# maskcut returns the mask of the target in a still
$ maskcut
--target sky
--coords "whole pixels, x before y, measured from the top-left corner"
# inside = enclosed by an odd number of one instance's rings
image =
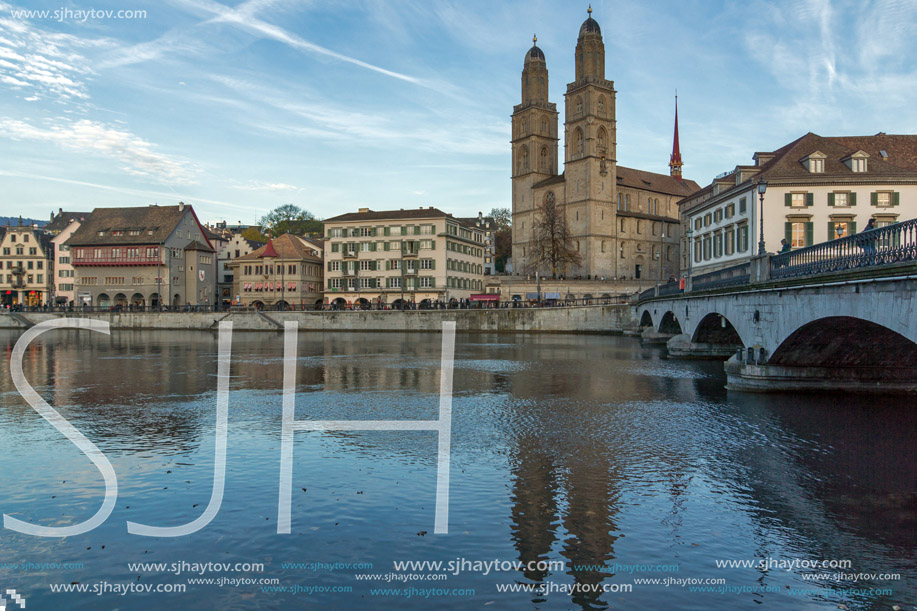
[[[365,207],[378,210],[433,206],[461,217],[511,205],[510,114],[521,97],[521,70],[534,33],[548,61],[551,99],[563,116],[563,94],[574,73],[574,47],[588,5],[556,1],[322,0],[118,0],[0,0],[0,214],[45,219],[56,210],[89,211],[96,207],[191,203],[203,222],[251,223],[276,206],[293,202],[321,219]],[[607,77],[617,89],[617,158],[621,165],[667,174],[677,89],[684,176],[704,185],[739,164],[751,164],[753,152],[773,150],[810,131],[824,136],[917,133],[917,4],[914,0],[734,0],[596,0],[591,7],[604,35]]]

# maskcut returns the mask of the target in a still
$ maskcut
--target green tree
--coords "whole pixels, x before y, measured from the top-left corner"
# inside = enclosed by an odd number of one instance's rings
[[[260,232],[259,228],[255,226],[251,226],[244,230],[241,234],[242,237],[246,239],[261,242],[267,242],[267,237]]]
[[[322,234],[322,223],[316,219],[313,214],[293,204],[285,204],[276,208],[259,219],[260,225],[264,228],[270,228],[272,235],[280,235],[284,233],[291,233],[296,235],[315,234]]]
[[[497,230],[502,230],[509,229],[511,225],[512,219],[511,211],[507,208],[494,208],[490,211],[489,215],[494,221]]]

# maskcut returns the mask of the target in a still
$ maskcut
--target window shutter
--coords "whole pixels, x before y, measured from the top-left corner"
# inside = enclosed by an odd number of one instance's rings
[[[391,260],[386,259],[386,271],[390,271],[391,269]]]
[[[806,205],[807,207],[815,205],[814,204],[814,194],[812,193],[807,193],[806,196]]]
[[[835,195],[833,192],[829,193],[828,194],[828,206],[831,207],[835,206]]]
[[[384,236],[389,236],[390,234],[390,228],[389,226],[385,226],[384,229]]]
[[[848,195],[848,202],[849,206],[855,206],[856,204],[856,192],[850,192]]]
[[[431,242],[431,250],[435,250],[436,248],[436,242],[437,241],[433,240]]]
[[[435,269],[435,261],[436,260],[432,259],[430,261],[430,268],[431,270]]]
[[[878,204],[878,196],[877,192],[873,192],[869,195],[871,195],[871,206],[877,206]]]
[[[827,239],[830,241],[836,239],[835,225],[833,221],[828,221]]]
[[[857,233],[856,228],[856,221],[852,221],[848,223],[849,229],[849,235],[852,235]]]
[[[892,195],[892,206],[898,206],[900,202],[900,196],[899,192],[893,192]]]
[[[331,271],[332,269],[332,262],[329,260],[327,263],[327,267],[328,271]]]
[[[805,222],[805,245],[810,246],[814,244],[814,222]]]
[[[785,196],[785,206],[790,207],[788,206],[792,206],[792,194],[790,193],[786,193]]]
[[[389,242],[385,241],[387,242],[383,242],[383,251],[389,251]]]

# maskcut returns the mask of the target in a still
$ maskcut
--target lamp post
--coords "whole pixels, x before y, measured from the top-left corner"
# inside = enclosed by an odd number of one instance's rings
[[[760,206],[759,211],[759,234],[758,255],[762,256],[766,254],[763,225],[764,203],[764,197],[767,186],[766,181],[762,180],[757,183],[757,191],[759,195]]]

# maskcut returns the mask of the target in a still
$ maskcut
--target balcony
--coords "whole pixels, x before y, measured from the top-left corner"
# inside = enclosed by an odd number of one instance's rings
[[[117,257],[106,256],[100,257],[88,257],[78,258],[74,257],[71,264],[75,267],[84,266],[138,266],[161,265],[161,260],[157,257],[149,257],[145,256],[132,257],[128,258],[123,256]]]

